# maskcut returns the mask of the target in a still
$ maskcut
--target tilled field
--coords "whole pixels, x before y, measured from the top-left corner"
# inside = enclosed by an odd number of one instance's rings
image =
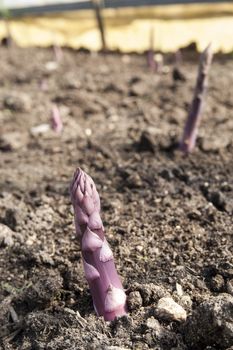
[[[115,349],[202,350],[232,349],[233,343],[233,261],[232,257],[233,209],[233,89],[233,61],[225,57],[215,57],[210,76],[208,95],[195,151],[185,158],[177,149],[196,79],[198,56],[195,52],[185,55],[181,70],[186,80],[174,80],[172,55],[165,57],[166,65],[163,74],[153,74],[147,69],[145,56],[112,54],[101,55],[65,50],[62,62],[55,63],[52,49],[1,49],[0,94],[0,299],[0,348],[27,350]],[[95,315],[87,283],[84,277],[79,245],[75,235],[69,192],[69,184],[78,165],[94,179],[101,197],[102,215],[108,241],[113,251],[117,267],[128,296],[128,315],[112,322],[105,322]],[[59,106],[64,126],[63,133],[57,134],[52,130],[39,134],[33,132],[35,126],[49,122],[52,102]],[[161,304],[172,300],[163,298],[173,298],[173,308],[169,313]]]

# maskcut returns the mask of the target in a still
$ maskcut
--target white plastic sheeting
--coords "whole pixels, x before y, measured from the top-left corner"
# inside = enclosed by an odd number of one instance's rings
[[[16,8],[32,6],[39,6],[53,4],[65,3],[68,1],[66,0],[0,0],[0,5],[2,5],[6,8]],[[69,3],[80,1],[78,0],[69,0]]]

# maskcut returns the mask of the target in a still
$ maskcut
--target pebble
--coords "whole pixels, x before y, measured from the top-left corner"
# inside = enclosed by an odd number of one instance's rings
[[[10,247],[13,246],[14,242],[13,235],[13,231],[7,226],[3,224],[0,224],[0,247],[1,245]]]
[[[188,309],[191,309],[192,307],[192,300],[190,296],[186,294],[184,295],[180,298],[180,302],[182,305],[183,306]]]
[[[4,242],[5,245],[10,247],[13,246],[14,242],[13,238],[11,237],[13,236],[7,236],[9,237],[5,237]]]
[[[30,129],[31,134],[34,135],[42,134],[48,132],[50,129],[50,125],[47,123],[43,123],[45,124],[42,124],[35,126]]]
[[[226,284],[226,289],[227,293],[231,294],[233,297],[233,279],[229,280],[228,280]]]
[[[5,224],[11,229],[14,231],[16,230],[17,226],[18,226],[22,225],[23,221],[23,217],[21,209],[18,207],[14,208],[7,208],[5,212],[4,223]]]
[[[187,314],[183,307],[178,304],[170,297],[162,297],[158,302],[158,304],[156,310],[156,315],[160,318],[165,319],[169,321],[185,321],[187,317]]]
[[[4,97],[3,103],[5,108],[11,110],[11,111],[24,112],[29,111],[31,107],[31,101],[30,97],[26,94],[17,92],[13,92]]]
[[[147,85],[142,82],[139,82],[135,84],[131,87],[129,94],[131,95],[129,96],[142,96],[146,95],[148,91],[147,90]]]
[[[25,145],[26,145],[27,141],[27,135],[23,133],[17,132],[9,132],[3,134],[0,139],[0,150],[5,151],[11,151],[19,149]]]
[[[231,138],[227,135],[224,136],[226,137],[222,137],[219,135],[215,135],[214,138],[206,138],[206,137],[201,140],[201,148],[205,151],[207,152],[212,151],[218,151],[227,147],[231,142]]]
[[[154,153],[155,151],[155,139],[154,135],[153,135],[148,131],[150,130],[145,130],[143,131],[142,131],[138,145],[138,150],[139,152],[148,151]]]
[[[156,330],[160,329],[160,325],[158,320],[157,320],[153,317],[151,317],[146,320],[146,324],[147,328],[153,329]]]
[[[131,291],[127,299],[127,303],[130,311],[132,311],[141,307],[142,305],[142,299],[141,295],[139,291],[133,291],[132,293]]]
[[[133,173],[128,177],[127,182],[129,188],[137,188],[142,186],[143,184],[141,179],[139,175],[140,174],[134,173]]]
[[[53,266],[54,265],[54,261],[50,255],[48,253],[41,251],[39,254],[39,256],[42,262],[45,264]]]
[[[174,68],[172,74],[174,82],[175,81],[180,81],[185,82],[186,80],[186,76],[184,74],[179,68],[175,67]]]
[[[222,275],[218,274],[213,277],[212,276],[211,283],[211,289],[215,292],[219,292],[223,291],[224,285],[225,285],[224,278],[223,279]]]
[[[220,191],[210,191],[208,195],[208,198],[210,202],[212,202],[215,207],[220,210],[225,210],[226,204],[226,199],[224,194]]]
[[[165,180],[169,181],[175,178],[174,177],[174,176],[171,170],[169,169],[163,169],[160,174],[160,176],[164,178]]]
[[[47,63],[46,61],[45,67],[47,71],[51,72],[57,70],[59,65],[58,64],[57,62],[53,61],[48,61]]]
[[[183,291],[182,286],[178,283],[176,283],[176,291],[178,296],[181,297],[182,297],[183,293]]]
[[[164,286],[153,284],[155,283],[141,284],[135,283],[134,285],[134,289],[140,292],[140,294],[142,298],[143,306],[147,306],[158,302],[158,300],[166,296],[170,296],[169,292],[163,287]]]

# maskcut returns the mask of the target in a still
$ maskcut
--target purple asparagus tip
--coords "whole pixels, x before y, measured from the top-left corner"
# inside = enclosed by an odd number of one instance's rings
[[[52,107],[51,118],[51,127],[55,132],[59,133],[61,132],[63,128],[63,124],[61,118],[60,112],[59,109],[55,103]]]
[[[149,49],[147,53],[147,58],[148,66],[152,72],[155,72],[156,70],[156,63],[154,59],[154,51],[151,49]]]
[[[48,91],[48,83],[46,79],[42,79],[39,84],[40,90],[43,91]]]
[[[116,270],[111,249],[108,244],[104,234],[104,230],[100,214],[100,202],[99,195],[96,189],[94,182],[90,176],[78,168],[74,174],[73,180],[70,186],[70,191],[71,199],[74,209],[74,214],[76,233],[81,245],[83,263],[85,275],[89,285],[95,310],[98,316],[103,316],[106,321],[114,320],[112,319],[126,314],[126,296],[121,282]]]
[[[56,43],[53,47],[54,55],[56,62],[58,62],[58,63],[62,61],[63,57],[63,52],[61,46],[57,44]]]
[[[194,149],[196,141],[197,133],[201,118],[206,90],[207,90],[208,78],[209,69],[211,65],[213,55],[212,50],[211,44],[210,43],[200,56],[200,60],[196,85],[193,99],[188,116],[184,130],[183,136],[180,145],[180,150],[186,154],[190,152]]]
[[[149,48],[147,54],[147,60],[148,66],[151,70],[153,72],[157,71],[156,70],[156,63],[154,59],[154,31],[153,26],[151,26],[149,34]]]
[[[183,60],[182,53],[180,49],[178,49],[175,53],[175,66],[180,66],[182,64]]]

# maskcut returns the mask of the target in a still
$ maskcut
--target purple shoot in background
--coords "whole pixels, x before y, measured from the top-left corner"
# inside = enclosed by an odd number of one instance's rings
[[[154,55],[154,59],[156,67],[156,72],[158,73],[162,73],[163,71],[164,66],[164,62],[163,55],[160,53],[158,53]]]
[[[177,67],[181,65],[183,61],[182,53],[180,49],[178,49],[175,53],[175,66],[177,66]]]
[[[147,60],[148,66],[152,72],[155,72],[156,70],[156,64],[154,58],[154,32],[153,27],[150,28],[149,45],[149,49],[147,53]]]
[[[155,54],[154,49],[154,31],[153,27],[151,27],[150,32],[149,49],[147,53],[147,60],[148,66],[153,73],[161,73],[163,69],[163,58],[162,54],[158,53]]]
[[[60,62],[62,61],[63,57],[63,52],[61,46],[57,44],[55,44],[54,46],[53,44],[53,49],[54,53],[55,61],[59,63]]]
[[[61,118],[60,112],[56,104],[53,104],[52,108],[51,117],[51,127],[55,132],[59,133],[61,132],[63,128],[63,124]]]
[[[179,49],[175,52],[174,57],[174,67],[172,72],[173,80],[176,81],[182,81],[182,82],[186,81],[186,78],[182,71],[181,64],[182,66],[183,60],[182,53],[180,49]]]
[[[196,85],[193,99],[188,116],[184,130],[183,136],[180,145],[180,150],[185,153],[189,153],[193,150],[195,146],[198,128],[200,122],[203,109],[204,100],[207,88],[208,81],[208,77],[209,69],[211,65],[213,53],[212,52],[211,45],[209,45],[203,52],[200,57],[200,60]]]
[[[39,83],[39,87],[41,91],[48,91],[48,83],[46,79],[42,79]]]
[[[74,214],[76,233],[81,245],[83,263],[85,275],[89,285],[95,310],[98,316],[103,316],[106,321],[109,321],[126,314],[126,296],[119,277],[116,270],[113,258],[113,254],[109,246],[105,237],[104,230],[100,214],[100,199],[94,183],[91,177],[78,168],[75,173],[70,188],[71,199],[74,209]]]

